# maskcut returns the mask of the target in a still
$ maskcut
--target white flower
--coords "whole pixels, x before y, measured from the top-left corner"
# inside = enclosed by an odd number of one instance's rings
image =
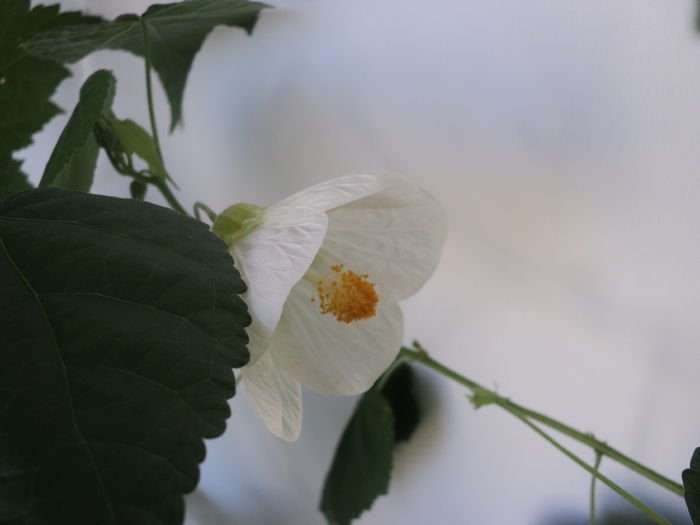
[[[300,433],[302,415],[300,383],[326,395],[352,395],[367,391],[396,357],[403,340],[403,319],[397,302],[414,294],[427,280],[437,265],[446,231],[443,210],[432,196],[402,176],[362,174],[342,177],[310,187],[267,208],[245,205],[232,206],[216,219],[214,230],[230,244],[230,252],[249,287],[244,298],[254,320],[249,328],[251,360],[241,371],[246,391],[267,426],[274,434],[288,441],[295,441]]]

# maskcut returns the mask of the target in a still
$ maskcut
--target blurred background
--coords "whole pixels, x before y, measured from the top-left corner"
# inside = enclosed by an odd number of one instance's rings
[[[219,28],[208,37],[192,68],[184,97],[184,126],[168,136],[169,112],[161,86],[156,84],[156,103],[166,163],[187,206],[199,199],[218,211],[240,200],[266,205],[310,184],[344,174],[372,170],[401,172],[417,181],[445,204],[450,230],[441,263],[431,281],[404,305],[407,343],[418,338],[434,358],[506,396],[588,432],[677,481],[700,440],[700,323],[700,146],[700,36],[694,33],[695,8],[692,0],[435,0],[431,2],[308,0],[271,0],[277,9],[264,11],[252,38],[237,29]],[[461,388],[427,370],[417,370],[423,422],[410,442],[398,447],[390,490],[357,524],[586,524],[590,476],[512,417],[493,406],[474,411]],[[210,443],[198,490],[187,497],[187,525],[323,524],[318,507],[322,483],[340,434],[355,404],[354,398],[327,398],[306,390],[303,434],[297,443],[282,442],[267,432],[244,395],[234,397],[228,432]],[[125,53],[105,50],[73,66],[75,76],[62,84],[54,98],[70,115],[83,80],[100,66],[113,70],[118,79],[115,113],[148,126],[142,61]],[[602,471],[678,523],[689,523],[682,500],[603,459]],[[67,117],[53,120],[24,153],[26,170],[37,181]],[[79,8],[108,17],[145,10],[148,1],[62,0],[64,8]],[[618,496],[599,484],[599,506],[608,523],[643,523]],[[127,197],[129,181],[116,175],[102,154],[94,191]],[[588,461],[594,453],[571,444]]]

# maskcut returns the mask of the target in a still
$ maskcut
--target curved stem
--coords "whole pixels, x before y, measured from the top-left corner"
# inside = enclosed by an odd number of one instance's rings
[[[425,350],[419,344],[414,343],[417,350],[402,348],[401,353],[408,358],[421,363],[435,370],[472,390],[474,394],[472,401],[477,407],[486,404],[496,404],[512,413],[518,413],[564,434],[590,447],[602,455],[614,460],[642,476],[678,495],[683,497],[683,486],[632,459],[603,442],[596,439],[590,434],[582,432],[549,417],[510,401],[494,392],[484,388],[477,383],[459,374],[430,358]]]
[[[167,185],[164,179],[156,176],[150,175],[146,172],[142,172],[136,171],[131,165],[119,167],[112,161],[113,165],[119,173],[132,177],[133,179],[146,184],[151,184],[157,187],[172,209],[184,215],[189,215],[184,208],[178,201]]]
[[[151,74],[151,61],[150,44],[145,20],[142,17],[140,23],[141,24],[143,40],[144,50],[145,74],[147,99],[150,123],[152,134],[154,140],[156,152],[163,166],[164,166],[164,160],[160,144],[154,108],[153,100]]]
[[[589,525],[596,525],[596,515],[595,492],[595,487],[597,478],[594,474],[591,479],[589,502]],[[599,467],[602,459],[602,455],[599,451],[595,451],[595,460],[593,468],[597,472],[599,471]]]
[[[200,201],[195,202],[193,207],[195,218],[201,222],[203,222],[201,216],[201,210],[207,215],[209,219],[212,224],[216,221],[217,215],[210,207]]]

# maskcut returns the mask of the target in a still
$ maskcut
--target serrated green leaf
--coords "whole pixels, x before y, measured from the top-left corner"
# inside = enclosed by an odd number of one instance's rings
[[[51,525],[177,525],[184,519],[182,494],[194,489],[205,452],[203,440],[222,434],[229,411],[227,401],[236,391],[232,367],[242,367],[248,360],[244,327],[251,321],[239,294],[246,289],[223,243],[202,224],[154,204],[45,187],[13,195],[0,203],[0,422],[0,523]]]
[[[394,446],[394,435],[393,431],[394,419],[389,404],[379,391],[372,389],[363,395],[344,431],[335,454],[333,462],[325,480],[320,508],[330,524],[337,525],[347,525],[364,511],[370,508],[377,496],[387,493],[392,465],[392,454]]]
[[[81,88],[79,100],[50,157],[39,185],[40,187],[53,186],[88,192],[91,187],[99,149],[92,130],[100,118],[110,112],[115,93],[116,80],[111,72],[106,70],[98,70],[87,79]]]
[[[66,67],[52,61],[28,55],[19,46],[39,32],[66,25],[92,24],[102,20],[98,17],[85,16],[78,12],[59,13],[59,5],[37,6],[30,10],[30,0],[0,0],[0,158],[8,158],[11,152],[31,144],[31,136],[61,110],[49,100],[59,83],[70,74]]]
[[[683,471],[682,477],[684,488],[684,496],[692,521],[694,525],[700,525],[700,447],[695,449],[690,462],[690,468]]]
[[[387,377],[379,380],[375,386],[362,396],[342,435],[324,483],[320,508],[329,523],[333,525],[347,525],[371,507],[376,498],[388,492],[393,460],[393,453],[396,443],[409,439],[419,422],[420,414],[413,392],[413,372],[409,365],[403,364],[394,369],[390,369]]]
[[[167,173],[158,155],[155,143],[151,135],[138,124],[130,119],[122,120],[115,118],[108,118],[107,122],[118,141],[123,151],[130,155],[135,154],[147,163],[150,171],[152,175],[162,178],[167,178]]]
[[[32,187],[28,180],[26,175],[21,170],[21,166],[22,162],[14,159],[8,156],[4,159],[0,159],[0,200],[12,194]]]
[[[187,0],[177,3],[153,5],[140,17],[136,15],[123,15],[112,21],[95,26],[67,28],[40,34],[23,46],[26,51],[38,57],[54,59],[63,62],[74,62],[94,51],[105,48],[125,50],[144,57],[143,31],[147,31],[153,66],[161,80],[171,107],[171,131],[181,121],[183,93],[192,62],[209,32],[218,25],[243,28],[250,34],[255,26],[260,11],[268,6],[262,3],[245,0]]]

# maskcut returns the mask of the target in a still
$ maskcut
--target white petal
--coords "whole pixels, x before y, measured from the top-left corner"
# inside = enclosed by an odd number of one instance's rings
[[[401,301],[416,293],[432,274],[439,260],[446,233],[446,222],[442,207],[432,196],[413,184],[403,184],[328,212],[329,223],[319,262],[325,265],[341,264],[357,273],[367,273],[369,281],[377,283],[381,301]],[[314,267],[315,272],[324,273],[327,269]]]
[[[285,223],[268,223],[267,217],[263,215],[264,225],[233,245],[231,253],[248,287],[247,291],[243,296],[253,320],[247,331],[250,339],[249,348],[251,355],[251,364],[255,362],[265,350],[280,317],[284,303],[292,287],[300,280],[311,264],[323,240],[327,226],[327,215],[321,214],[291,218]]]
[[[243,367],[241,371],[246,393],[257,410],[269,430],[277,436],[287,441],[296,441],[300,433],[302,417],[302,405],[300,387],[299,382],[285,374],[275,362],[273,355],[269,352],[265,352],[255,364]]]
[[[363,198],[391,187],[407,184],[407,179],[400,175],[394,174],[357,174],[335,178],[305,189],[284,199],[268,209],[270,216],[283,218],[305,214],[323,212]]]
[[[376,317],[348,323],[339,322],[331,314],[321,315],[318,303],[309,301],[315,292],[313,285],[303,279],[293,289],[285,305],[278,329],[294,335],[286,344],[281,340],[274,346],[275,360],[284,371],[306,386],[326,395],[353,395],[366,391],[387,368],[399,352],[403,336],[403,318],[397,303],[378,303]]]

